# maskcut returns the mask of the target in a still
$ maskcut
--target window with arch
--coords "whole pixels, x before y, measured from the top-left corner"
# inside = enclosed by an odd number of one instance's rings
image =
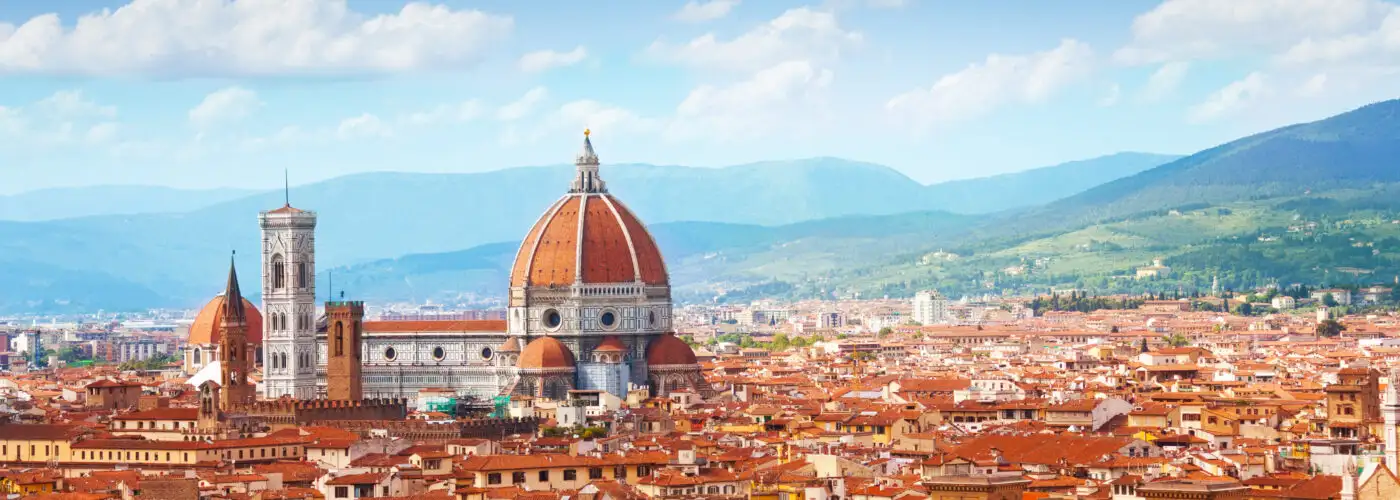
[[[280,290],[285,288],[285,262],[283,256],[279,254],[275,254],[272,258],[272,268],[271,272],[272,276],[273,289]]]
[[[298,262],[296,265],[296,288],[307,288],[308,274],[309,269],[306,262]]]
[[[343,323],[337,321],[335,325],[334,346],[334,356],[344,356],[344,338]]]

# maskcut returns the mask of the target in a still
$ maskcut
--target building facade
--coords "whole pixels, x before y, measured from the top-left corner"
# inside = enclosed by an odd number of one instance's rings
[[[582,149],[575,159],[576,174],[567,192],[548,208],[523,239],[510,273],[508,310],[505,319],[402,319],[359,322],[352,341],[342,309],[332,304],[325,315],[315,316],[315,213],[286,206],[260,214],[263,246],[263,318],[248,317],[249,324],[261,320],[266,398],[289,396],[300,400],[347,395],[329,393],[328,380],[358,376],[361,385],[336,384],[367,398],[399,398],[414,400],[423,389],[447,389],[459,395],[485,399],[517,393],[561,399],[572,389],[603,390],[623,398],[633,385],[648,385],[658,395],[679,387],[707,393],[692,349],[672,334],[670,278],[657,245],[642,222],[618,199],[609,193],[599,171],[600,161],[586,133]]]
[[[913,320],[922,325],[930,325],[946,323],[949,321],[948,301],[942,294],[935,290],[925,290],[917,293],[913,301]]]

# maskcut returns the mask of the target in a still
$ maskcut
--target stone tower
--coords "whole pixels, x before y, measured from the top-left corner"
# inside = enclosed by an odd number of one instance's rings
[[[221,404],[219,384],[211,380],[207,380],[198,387],[200,404],[197,415],[197,427],[202,430],[218,429],[221,418],[220,404]]]
[[[1382,397],[1381,412],[1384,424],[1383,429],[1384,434],[1383,439],[1385,447],[1385,462],[1388,468],[1392,471],[1400,470],[1400,447],[1397,443],[1397,426],[1400,426],[1400,387],[1396,387],[1400,382],[1400,369],[1392,369],[1388,375],[1387,388]]]
[[[225,303],[220,319],[220,360],[221,377],[220,382],[221,396],[220,407],[226,410],[255,401],[254,387],[248,383],[248,374],[253,367],[252,350],[248,341],[247,330],[248,322],[238,282],[235,268],[231,260],[225,295]]]
[[[297,209],[288,204],[281,208],[260,213],[259,219],[262,235],[262,281],[265,397],[270,398],[289,396],[303,401],[316,398],[315,251],[314,232],[317,220],[316,213]]]
[[[353,301],[330,301],[325,304],[325,313],[327,321],[327,399],[345,401],[358,401],[363,399],[361,366],[363,322],[364,311],[363,302]]]

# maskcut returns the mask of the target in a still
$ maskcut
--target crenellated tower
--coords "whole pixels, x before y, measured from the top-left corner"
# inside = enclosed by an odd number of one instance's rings
[[[327,399],[343,401],[359,401],[363,399],[362,354],[362,343],[364,308],[362,301],[329,301],[325,305],[325,312],[327,323]]]
[[[318,216],[313,212],[294,208],[288,203],[279,209],[261,212],[259,218],[262,235],[262,281],[265,397],[272,398],[287,396],[303,400],[315,399],[317,386],[316,373],[317,359],[315,321],[315,229]]]

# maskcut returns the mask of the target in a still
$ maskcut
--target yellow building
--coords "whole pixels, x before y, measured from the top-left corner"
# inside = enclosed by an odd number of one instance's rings
[[[88,429],[74,425],[40,424],[33,425],[13,424],[2,424],[0,428],[0,463],[37,464],[44,464],[52,461],[67,462],[70,456],[70,445],[76,438],[91,433]]]

